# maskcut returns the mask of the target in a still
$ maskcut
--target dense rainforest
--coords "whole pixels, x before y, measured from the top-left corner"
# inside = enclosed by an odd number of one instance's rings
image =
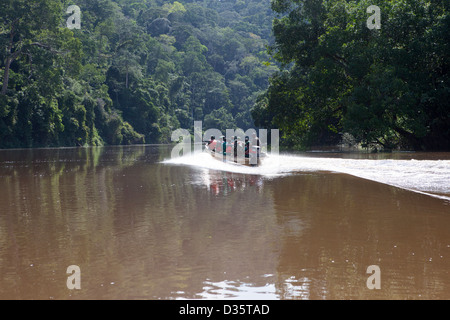
[[[2,82],[0,97],[0,147],[79,146],[113,144],[169,143],[172,131],[177,128],[192,128],[194,120],[202,120],[205,127],[222,129],[238,127],[249,128],[254,126],[250,111],[257,98],[268,87],[268,78],[278,68],[265,62],[269,59],[266,48],[270,41],[272,16],[270,0],[180,1],[145,0],[2,0],[0,4],[0,78]],[[80,9],[79,28],[67,28],[73,13],[67,10],[73,4]]]
[[[281,71],[271,78],[267,92],[259,98],[253,113],[255,125],[278,127],[283,135],[285,144],[293,146],[305,146],[323,143],[334,144],[342,141],[385,150],[401,149],[416,150],[450,150],[450,0],[363,0],[359,1],[339,0],[326,1],[316,0],[272,0],[272,8],[277,13],[272,25],[276,42],[270,49],[274,58],[282,64]],[[376,17],[371,5],[379,7],[379,28],[371,28]]]
[[[345,142],[386,149],[450,150],[450,84],[449,79],[450,1],[446,0],[208,0],[1,0],[0,8],[0,148],[169,143],[172,131],[178,128],[192,129],[194,121],[203,120],[203,128],[241,128],[260,127],[280,129],[283,145],[296,148]],[[380,7],[381,28],[368,28],[368,20],[372,14],[366,10],[372,5]],[[80,8],[80,28],[68,28],[73,12],[67,10],[72,4]]]

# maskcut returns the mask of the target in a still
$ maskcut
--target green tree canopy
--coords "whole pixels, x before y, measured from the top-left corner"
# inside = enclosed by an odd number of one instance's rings
[[[259,100],[253,112],[257,124],[278,126],[290,143],[306,145],[321,142],[326,143],[339,141],[339,133],[348,132],[364,144],[377,144],[389,149],[399,147],[421,150],[450,150],[450,115],[448,102],[450,97],[449,66],[449,22],[449,1],[409,0],[381,0],[376,2],[381,10],[381,30],[369,29],[366,23],[371,14],[366,9],[374,3],[367,1],[274,0],[271,7],[278,15],[273,22],[273,29],[276,41],[271,48],[272,56],[285,67],[271,79],[269,88]]]
[[[275,67],[264,64],[269,58],[264,48],[271,41],[268,24],[272,17],[269,7],[270,0],[245,0],[235,3],[231,1],[151,0],[76,0],[3,0],[0,4],[0,147],[83,146],[88,145],[146,143],[169,143],[171,131],[181,126],[192,130],[195,120],[207,121],[211,124],[224,123],[232,129],[239,124],[253,125],[250,110],[259,92],[266,89],[269,75],[275,71]],[[65,11],[74,3],[81,9],[81,29],[68,30],[66,23],[70,15]]]

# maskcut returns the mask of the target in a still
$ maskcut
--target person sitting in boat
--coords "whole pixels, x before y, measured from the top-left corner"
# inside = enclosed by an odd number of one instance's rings
[[[249,158],[250,156],[250,143],[248,135],[246,138],[245,136],[245,158]]]
[[[257,156],[259,159],[260,155],[260,141],[255,132],[254,134],[253,132],[252,137],[252,145],[256,150]]]
[[[227,152],[227,144],[226,137],[224,136],[221,138],[223,139],[222,146],[222,151],[224,156],[226,156]]]
[[[238,148],[238,138],[236,135],[234,138],[233,145],[234,161],[237,162]]]
[[[211,138],[207,145],[208,145],[208,149],[212,151],[213,152],[217,151],[216,150],[217,142],[215,138],[215,136],[211,136]]]
[[[232,151],[233,147],[232,143],[231,143],[227,141],[226,153],[228,154],[232,154]]]

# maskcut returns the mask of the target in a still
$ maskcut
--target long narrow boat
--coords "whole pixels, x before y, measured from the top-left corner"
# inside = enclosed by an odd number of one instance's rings
[[[253,147],[254,152],[250,154],[250,157],[257,157],[257,160],[255,165],[255,161],[251,161],[252,159],[253,158],[239,157],[235,157],[231,155],[231,160],[229,154],[225,155],[224,156],[222,152],[216,152],[210,149],[206,143],[204,150],[204,152],[208,153],[209,154],[215,159],[219,161],[233,164],[238,165],[240,165],[252,167],[256,167],[261,165],[263,160],[266,156],[266,154],[264,153],[257,152],[259,148],[260,147]]]

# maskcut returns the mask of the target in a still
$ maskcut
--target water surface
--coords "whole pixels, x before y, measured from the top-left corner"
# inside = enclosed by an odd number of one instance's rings
[[[260,168],[244,168],[225,164],[200,154],[178,159],[169,159],[171,149],[167,145],[118,147],[67,149],[0,150],[0,299],[450,299],[450,154],[397,153],[386,155],[337,154],[316,153],[273,157]],[[66,285],[69,265],[79,265],[81,272],[81,290],[69,290]],[[366,285],[369,265],[379,265],[381,272],[381,290],[369,290]]]

